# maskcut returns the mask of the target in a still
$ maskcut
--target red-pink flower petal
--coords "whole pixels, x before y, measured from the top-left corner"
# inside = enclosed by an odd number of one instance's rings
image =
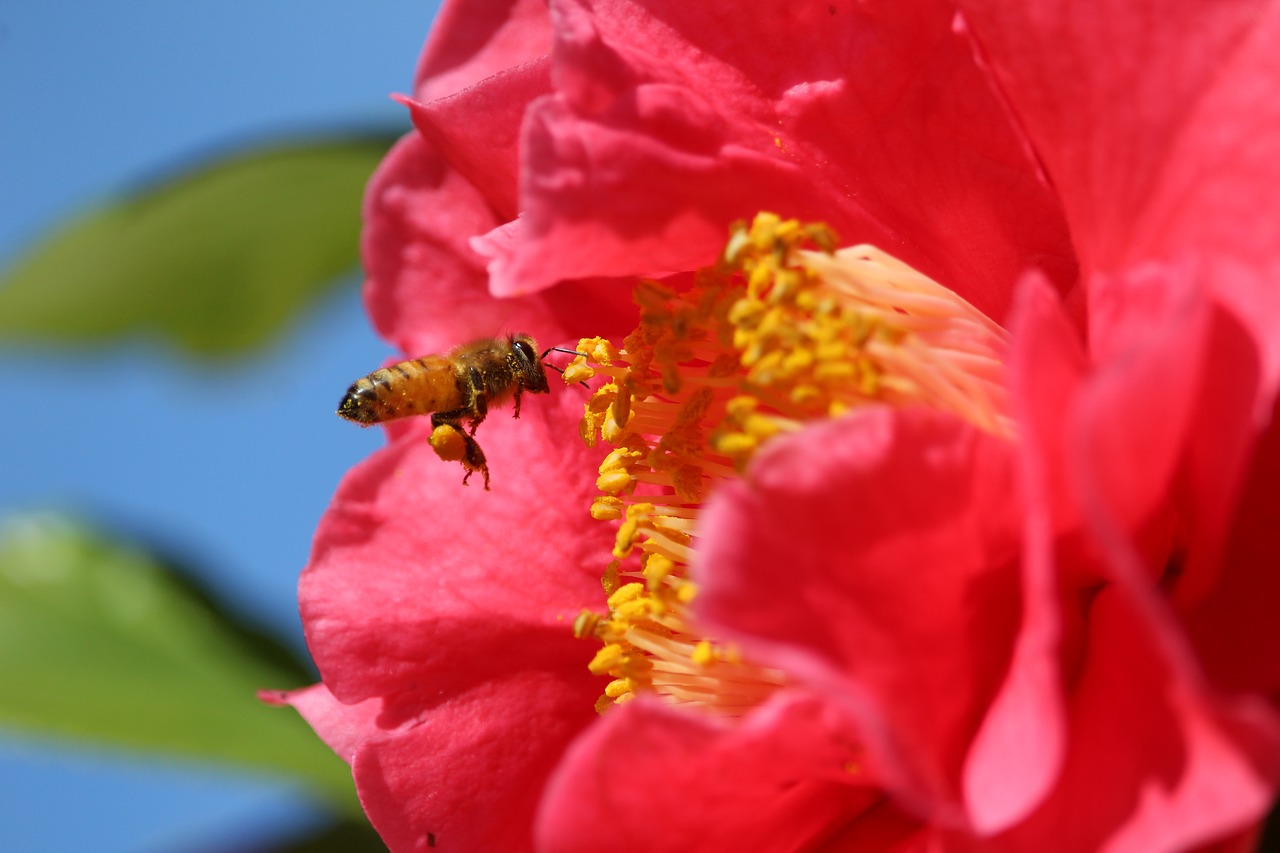
[[[792,439],[776,440],[755,458],[746,481],[723,487],[705,512],[696,609],[714,635],[737,641],[751,658],[780,668],[845,705],[858,720],[877,772],[932,818],[960,821],[960,779],[968,744],[1005,671],[1019,619],[1015,493],[1011,446],[947,415],[923,409],[869,409],[836,421],[813,425]]]
[[[1045,286],[1026,281],[1015,320],[1011,374],[1023,432],[1020,447],[1027,516],[1023,566],[1025,619],[1008,680],[973,746],[968,771],[969,804],[977,827],[989,832],[1023,820],[1005,834],[1013,849],[1035,850],[1063,842],[1063,827],[1070,826],[1069,847],[1141,850],[1189,846],[1246,830],[1261,818],[1280,765],[1280,733],[1273,713],[1255,699],[1221,697],[1207,685],[1159,582],[1170,551],[1167,492],[1194,422],[1189,402],[1197,397],[1203,367],[1219,338],[1203,295],[1170,270],[1148,269],[1126,284],[1130,293],[1149,296],[1100,321],[1131,328],[1113,339],[1130,345],[1087,373],[1072,331]],[[1050,750],[1037,749],[1033,722]],[[1083,525],[1086,538],[1068,532],[1071,525]],[[1176,592],[1177,575],[1163,580]]]
[[[1272,188],[1280,183],[1280,101],[1273,96],[1280,75],[1280,4],[1250,0],[1180,5],[1124,0],[1086,5],[1050,0],[1011,4],[994,0],[959,0],[967,26],[1063,202],[1087,281],[1095,271],[1117,272],[1149,260],[1195,264],[1205,286],[1251,330],[1263,353],[1262,413],[1269,410],[1280,369],[1280,262],[1274,236],[1280,232],[1280,202]]]
[[[1099,593],[1088,609],[1090,648],[1073,680],[1070,704],[1071,745],[1055,790],[1045,803],[1000,840],[1012,851],[1109,849],[1121,853],[1192,848],[1253,827],[1269,807],[1278,769],[1270,713],[1254,700],[1232,704],[1212,702],[1197,693],[1194,673],[1178,670],[1161,648],[1163,640],[1123,591],[1111,587]]]
[[[363,807],[392,853],[425,853],[429,849],[531,851],[534,817],[546,781],[574,736],[596,719],[592,700],[599,687],[579,669],[536,668],[517,661],[508,677],[493,681],[479,680],[469,688],[422,706],[422,720],[386,737],[370,740],[357,751],[352,767]]]
[[[900,831],[901,817],[883,806],[883,795],[876,787],[859,784],[857,772],[847,765],[858,753],[848,725],[814,696],[782,693],[738,724],[671,709],[643,700],[613,710],[571,746],[551,781],[537,827],[538,848],[568,853],[613,849],[636,851],[695,849],[709,853],[719,851],[820,849],[822,842],[848,823],[866,818],[865,835],[871,835],[883,822]],[[886,849],[859,845],[858,850]]]
[[[469,339],[524,330],[548,346],[595,334],[624,334],[634,324],[634,309],[622,290],[589,283],[568,284],[535,296],[499,300],[491,298],[482,262],[469,245],[473,236],[486,233],[500,223],[484,194],[447,163],[419,134],[411,134],[400,141],[380,167],[366,191],[362,251],[366,270],[365,305],[379,333],[409,355],[442,351]]]
[[[341,754],[351,758],[361,800],[383,837],[396,851],[421,849],[430,833],[450,838],[464,849],[506,848],[528,837],[542,782],[570,738],[594,717],[593,701],[600,688],[586,670],[592,649],[571,636],[572,619],[599,597],[598,564],[613,539],[606,527],[574,525],[570,519],[584,516],[593,491],[593,473],[601,455],[571,440],[582,399],[573,389],[559,389],[550,398],[526,396],[519,421],[494,410],[478,433],[493,475],[492,491],[461,485],[462,467],[435,458],[419,425],[393,430],[392,444],[349,472],[319,527],[312,560],[301,581],[300,598],[308,642],[329,692],[352,709],[367,738],[343,728],[341,713],[296,702]]]
[[[1251,549],[1272,547],[1257,533],[1252,543],[1232,541],[1234,562],[1227,556],[1227,529],[1239,504],[1242,477],[1252,450],[1252,394],[1257,385],[1256,351],[1246,330],[1181,270],[1152,267],[1126,275],[1125,331],[1111,339],[1129,343],[1093,371],[1066,418],[1070,444],[1064,464],[1071,469],[1087,528],[1097,542],[1110,579],[1147,594],[1158,580],[1169,593],[1169,602],[1151,610],[1153,621],[1197,610],[1204,597],[1214,595],[1225,575],[1240,589],[1268,590],[1272,585]],[[1216,660],[1199,660],[1210,682],[1217,682],[1215,663],[1243,671],[1230,660],[1257,658],[1261,648],[1280,646],[1280,622],[1268,630],[1257,620],[1230,656],[1219,640]],[[1265,486],[1255,478],[1252,500],[1280,508],[1280,484]],[[1236,686],[1258,692],[1270,692],[1273,681]],[[1180,640],[1166,649],[1172,657],[1190,653]]]
[[[799,4],[775,0],[749,7],[680,2],[590,4],[559,0],[552,4],[556,35],[552,72],[556,95],[534,103],[526,124],[525,231],[513,255],[497,257],[491,267],[496,293],[526,293],[564,279],[687,270],[712,263],[723,242],[726,224],[764,209],[831,223],[846,241],[877,243],[959,291],[993,316],[1002,317],[1012,283],[1028,267],[1043,267],[1063,292],[1074,283],[1074,262],[1058,211],[960,33],[952,32],[952,8],[945,3]]]
[[[1211,377],[1204,374],[1213,318],[1210,304],[1183,269],[1148,265],[1115,277],[1098,276],[1094,285],[1097,294],[1116,289],[1124,294],[1090,317],[1094,328],[1108,329],[1108,343],[1091,348],[1095,364],[1074,399],[1067,400],[1067,408],[1050,415],[1061,420],[1050,428],[1060,432],[1063,446],[1055,461],[1066,470],[1070,493],[1086,521],[1096,528],[1102,520],[1116,533],[1136,537],[1144,526],[1158,525],[1169,501],[1169,488],[1187,446],[1204,381],[1228,383],[1247,379],[1243,373]],[[1158,557],[1159,567],[1143,582],[1154,585],[1164,567],[1167,539]]]
[[[551,28],[545,0],[489,0],[481,14],[473,0],[446,0],[437,13],[415,75],[414,93],[419,100],[427,101],[453,95],[499,73],[546,55],[551,49]]]
[[[1221,567],[1207,583],[1178,585],[1173,598],[1198,657],[1217,685],[1226,690],[1252,690],[1263,695],[1280,696],[1280,630],[1276,614],[1280,593],[1280,538],[1276,534],[1280,525],[1280,424],[1273,415],[1272,425],[1254,449],[1248,480],[1243,489],[1220,562]]]
[[[535,809],[544,783],[572,738],[595,718],[591,699],[594,688],[578,672],[526,671],[440,698],[422,720],[405,721],[384,713],[378,698],[351,705],[338,702],[322,684],[300,690],[263,694],[264,701],[292,705],[352,769],[362,805],[380,835],[394,853],[442,847],[469,850],[530,850]]]
[[[1067,621],[1061,611],[1062,584],[1058,571],[1071,578],[1065,595],[1079,595],[1096,583],[1096,576],[1070,577],[1074,565],[1061,566],[1053,547],[1061,535],[1078,524],[1079,515],[1069,501],[1068,473],[1055,461],[1063,457],[1065,440],[1059,428],[1062,413],[1078,389],[1085,367],[1085,356],[1076,333],[1061,312],[1055,293],[1037,276],[1028,276],[1018,292],[1011,321],[1013,333],[1009,378],[1022,434],[1018,442],[1022,527],[1022,618],[1005,681],[993,699],[971,746],[964,770],[964,789],[969,820],[978,834],[990,834],[1022,818],[1054,785],[1066,755],[1068,739],[1061,657],[1080,643],[1080,623]]]
[[[519,130],[527,104],[550,91],[549,59],[541,58],[520,66],[500,71],[460,94],[427,102],[405,100],[416,128],[440,156],[462,175],[486,203],[499,222],[512,221],[518,213],[517,196],[519,169]]]
[[[581,402],[575,389],[559,389],[549,398],[527,396],[519,421],[497,409],[477,432],[494,478],[490,493],[475,481],[463,488],[461,465],[440,461],[426,444],[423,430],[413,429],[348,473],[320,524],[311,561],[301,581],[300,596],[309,645],[327,685],[341,701],[356,702],[376,695],[429,705],[451,690],[530,668],[582,666],[583,681],[590,650],[573,638],[569,626],[579,610],[599,598],[599,556],[608,552],[612,539],[606,527],[572,523],[590,503],[595,465],[601,455],[571,440]]]
[[[369,739],[385,734],[377,722],[382,709],[381,700],[377,698],[354,704],[344,704],[337,701],[323,684],[316,685],[292,691],[263,691],[258,695],[261,700],[271,705],[291,705],[337,755],[349,764],[353,763],[357,749]]]

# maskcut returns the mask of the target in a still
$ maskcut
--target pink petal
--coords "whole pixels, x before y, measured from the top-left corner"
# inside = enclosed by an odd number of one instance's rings
[[[417,98],[426,101],[453,95],[509,68],[527,63],[547,54],[551,47],[550,21],[544,0],[501,0],[486,3],[483,14],[478,14],[473,0],[446,0],[436,15],[416,72],[414,91]]]
[[[863,785],[847,765],[854,757],[852,738],[839,717],[810,695],[781,694],[739,723],[671,710],[653,702],[638,701],[610,712],[572,745],[549,784],[537,825],[538,848],[566,853],[616,849],[632,851],[695,849],[709,853],[717,851],[812,849],[841,827],[865,814],[876,825],[890,820],[892,810],[876,808],[883,797],[876,788]]]
[[[596,334],[623,336],[634,324],[634,309],[626,292],[594,283],[569,284],[529,298],[491,299],[482,261],[469,245],[472,238],[500,224],[485,196],[416,133],[402,139],[379,168],[366,192],[362,252],[368,277],[365,288],[365,304],[377,330],[404,353],[415,355],[442,351],[469,339],[525,330],[548,346]]]
[[[362,806],[392,853],[421,852],[436,846],[467,850],[531,850],[533,816],[545,782],[570,740],[594,720],[593,701],[599,686],[579,673],[527,670],[438,699],[422,720],[407,724],[383,712],[381,700],[371,699],[351,706],[337,702],[323,685],[264,696],[265,701],[293,705],[330,747],[351,765]]]
[[[389,446],[349,472],[320,524],[311,561],[300,583],[301,610],[310,648],[326,684],[341,701],[352,703],[380,695],[407,714],[421,714],[450,694],[526,670],[574,671],[590,693],[593,680],[584,669],[593,650],[573,638],[570,625],[581,608],[598,604],[600,563],[612,545],[611,531],[586,519],[600,452],[583,448],[575,433],[582,400],[578,389],[556,389],[552,399],[528,396],[518,422],[501,409],[493,412],[477,433],[493,474],[493,491],[484,492],[478,475],[464,488],[461,465],[440,461],[426,444],[423,428],[413,426]]]
[[[746,481],[729,485],[715,495],[705,515],[695,605],[711,634],[739,642],[748,656],[784,670],[840,702],[857,718],[875,767],[913,806],[946,823],[960,820],[960,778],[967,748],[1008,664],[1019,619],[1015,501],[1011,446],[950,417],[924,409],[868,409],[839,420],[813,425],[793,438],[775,441],[754,460]]]
[[[746,9],[685,2],[587,4],[562,0],[554,3],[553,83],[558,95],[534,102],[525,131],[525,236],[514,253],[491,264],[496,293],[528,293],[561,279],[686,270],[712,262],[722,246],[727,224],[763,209],[831,223],[847,242],[873,241],[953,287],[993,316],[1002,316],[1013,281],[1029,266],[1043,267],[1063,292],[1074,283],[1074,259],[1053,197],[1036,177],[1035,167],[971,55],[968,39],[953,31],[949,4],[799,4],[775,0]]]
[[[499,680],[478,679],[468,688],[432,703],[418,724],[366,743],[356,754],[353,769],[361,801],[371,821],[393,853],[422,853],[433,846],[449,850],[530,851],[534,816],[545,783],[572,738],[596,719],[592,703],[600,687],[582,669],[564,670],[539,669],[516,660],[509,675]]]
[[[976,735],[964,769],[964,788],[969,817],[978,834],[989,834],[1022,819],[1052,788],[1066,755],[1067,729],[1061,656],[1078,645],[1078,623],[1064,624],[1062,581],[1055,575],[1072,564],[1062,565],[1053,548],[1058,536],[1078,523],[1078,514],[1070,504],[1066,473],[1056,461],[1062,458],[1064,439],[1060,427],[1063,412],[1079,386],[1086,365],[1080,343],[1047,283],[1029,275],[1019,289],[1011,322],[1013,337],[1009,373],[1021,434],[1018,444],[1020,484],[1023,497],[1022,618],[1006,678],[994,698]],[[1097,582],[1094,575],[1076,579],[1064,593],[1069,597]]]
[[[1109,301],[1100,295],[1090,319],[1095,328],[1106,330],[1106,342],[1094,344],[1095,366],[1057,428],[1064,431],[1063,462],[1074,494],[1086,518],[1103,517],[1116,531],[1135,532],[1161,512],[1186,445],[1200,395],[1205,350],[1212,330],[1211,307],[1184,270],[1150,265],[1113,277],[1097,277],[1095,295],[1119,290]]]
[[[1270,694],[1276,685],[1275,666],[1266,650],[1280,647],[1280,626],[1254,604],[1274,589],[1270,570],[1262,568],[1274,548],[1269,520],[1280,514],[1279,486],[1263,474],[1271,463],[1264,454],[1262,471],[1250,471],[1254,422],[1252,411],[1258,364],[1250,336],[1233,317],[1170,269],[1145,271],[1153,299],[1135,300],[1137,274],[1128,275],[1126,312],[1133,328],[1112,337],[1130,344],[1092,377],[1076,403],[1074,465],[1085,516],[1108,561],[1110,576],[1143,592],[1150,587],[1151,568],[1170,592],[1170,606],[1179,620],[1191,615],[1197,626],[1191,646],[1178,642],[1168,648],[1171,656],[1193,656],[1210,681],[1221,684],[1220,670],[1236,688]],[[1143,558],[1151,544],[1142,541],[1170,493],[1180,539]],[[1229,536],[1245,475],[1252,481],[1244,506],[1248,514],[1234,522],[1238,537]],[[1172,618],[1162,606],[1153,611],[1151,619]],[[1254,672],[1257,680],[1239,680],[1245,672]],[[1130,568],[1136,557],[1150,567]]]
[[[1011,382],[1022,431],[1019,444],[1026,503],[1023,572],[1024,618],[1010,672],[975,742],[966,770],[967,795],[974,824],[984,833],[1000,829],[1020,818],[1049,791],[1060,768],[1067,738],[1063,690],[1084,655],[1094,648],[1084,603],[1100,584],[1112,579],[1111,561],[1097,559],[1097,545],[1074,532],[1089,517],[1100,518],[1128,544],[1112,545],[1122,551],[1142,545],[1153,568],[1131,580],[1142,589],[1156,586],[1168,546],[1165,500],[1189,431],[1200,350],[1209,328],[1204,303],[1176,271],[1152,269],[1134,273],[1124,284],[1127,300],[1114,302],[1093,316],[1095,327],[1112,329],[1111,345],[1128,344],[1122,353],[1100,353],[1103,364],[1087,377],[1082,348],[1054,296],[1042,282],[1024,281],[1014,319]],[[1150,529],[1151,542],[1139,542],[1142,528]]]
[[[259,698],[273,705],[290,705],[299,713],[329,747],[348,764],[353,763],[356,750],[368,740],[385,734],[378,724],[382,703],[378,698],[354,704],[339,703],[322,683],[308,687],[291,691],[262,691]]]
[[[1250,470],[1229,534],[1220,567],[1207,589],[1193,589],[1190,584],[1180,584],[1173,597],[1200,661],[1219,687],[1230,690],[1250,690],[1265,695],[1280,696],[1280,621],[1276,617],[1276,605],[1280,600],[1280,540],[1276,533],[1280,528],[1280,432],[1275,419],[1255,449]]]
[[[1274,236],[1280,232],[1280,202],[1273,188],[1280,183],[1280,102],[1273,96],[1280,77],[1280,5],[1240,0],[1203,4],[1176,4],[1123,0],[1088,5],[1049,0],[1013,4],[988,0],[961,0],[959,5],[981,53],[1061,197],[1088,282],[1094,271],[1115,272],[1148,260],[1195,264],[1204,286],[1249,328],[1262,349],[1263,376],[1256,416],[1268,412],[1280,371],[1280,291],[1272,285],[1280,276]]]
[[[550,91],[549,59],[541,58],[523,65],[501,71],[457,95],[428,102],[405,100],[417,129],[445,161],[460,173],[485,201],[499,220],[508,221],[516,217],[519,164],[519,130],[525,110],[530,101]]]
[[[1191,405],[1199,398],[1204,366],[1225,351],[1212,307],[1176,270],[1152,268],[1130,274],[1123,286],[1130,299],[1094,320],[1124,332],[1109,339],[1127,348],[1107,354],[1091,374],[1085,374],[1074,336],[1046,288],[1027,282],[1016,319],[1011,370],[1023,433],[1021,457],[1029,510],[1024,561],[1025,618],[1010,676],[975,743],[968,774],[970,804],[977,826],[988,833],[1027,816],[1007,834],[1014,849],[1037,850],[1047,845],[1134,850],[1183,848],[1247,830],[1262,817],[1280,762],[1280,730],[1273,712],[1254,699],[1226,699],[1207,688],[1198,660],[1159,584],[1169,552],[1167,494],[1199,413]],[[1062,535],[1067,525],[1083,523],[1091,540]],[[1166,578],[1176,595],[1183,580]],[[1237,646],[1236,654],[1251,655],[1255,650]],[[1035,744],[1036,725],[1046,749]]]
[[[1098,594],[1090,609],[1090,650],[1074,683],[1070,705],[1072,742],[1056,791],[1041,808],[1003,838],[1010,850],[1093,849],[1136,851],[1188,849],[1252,827],[1267,810],[1278,769],[1275,734],[1264,710],[1255,703],[1214,703],[1189,688],[1195,679],[1171,666],[1142,616],[1125,594],[1109,588]]]

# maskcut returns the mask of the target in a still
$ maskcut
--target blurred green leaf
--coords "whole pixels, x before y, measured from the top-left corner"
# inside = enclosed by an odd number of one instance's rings
[[[288,842],[276,848],[275,853],[387,853],[387,848],[367,821],[347,821],[333,825],[302,839]]]
[[[9,269],[0,280],[0,338],[56,343],[99,343],[142,332],[167,338],[196,355],[230,355],[270,340],[300,308],[357,267],[361,198],[364,185],[391,142],[389,136],[321,141],[252,151],[209,164],[87,214],[61,227]]]
[[[209,604],[178,575],[141,550],[116,543],[66,519],[46,514],[12,517],[0,523],[0,726],[36,733],[75,737],[286,774],[311,788],[347,814],[358,813],[349,770],[291,710],[265,706],[255,698],[258,688],[294,688],[310,680],[304,669],[263,637]]]

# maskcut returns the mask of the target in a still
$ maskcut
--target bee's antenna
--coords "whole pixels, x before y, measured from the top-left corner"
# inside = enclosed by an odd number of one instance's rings
[[[553,351],[561,353],[579,356],[587,359],[588,354],[575,350],[553,346],[544,351],[539,358],[540,362],[563,376],[566,371],[545,361],[546,356]],[[580,384],[589,389],[590,387],[586,379],[574,384]]]
[[[578,351],[561,347],[553,346],[544,351],[540,356],[540,360],[544,359],[551,352],[557,352],[585,357],[589,355]]]

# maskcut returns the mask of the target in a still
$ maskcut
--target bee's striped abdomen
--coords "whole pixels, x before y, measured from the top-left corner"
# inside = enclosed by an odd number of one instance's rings
[[[465,398],[456,368],[449,359],[439,356],[425,356],[375,371],[352,384],[341,401],[337,413],[346,419],[367,425],[404,417],[457,409]]]

